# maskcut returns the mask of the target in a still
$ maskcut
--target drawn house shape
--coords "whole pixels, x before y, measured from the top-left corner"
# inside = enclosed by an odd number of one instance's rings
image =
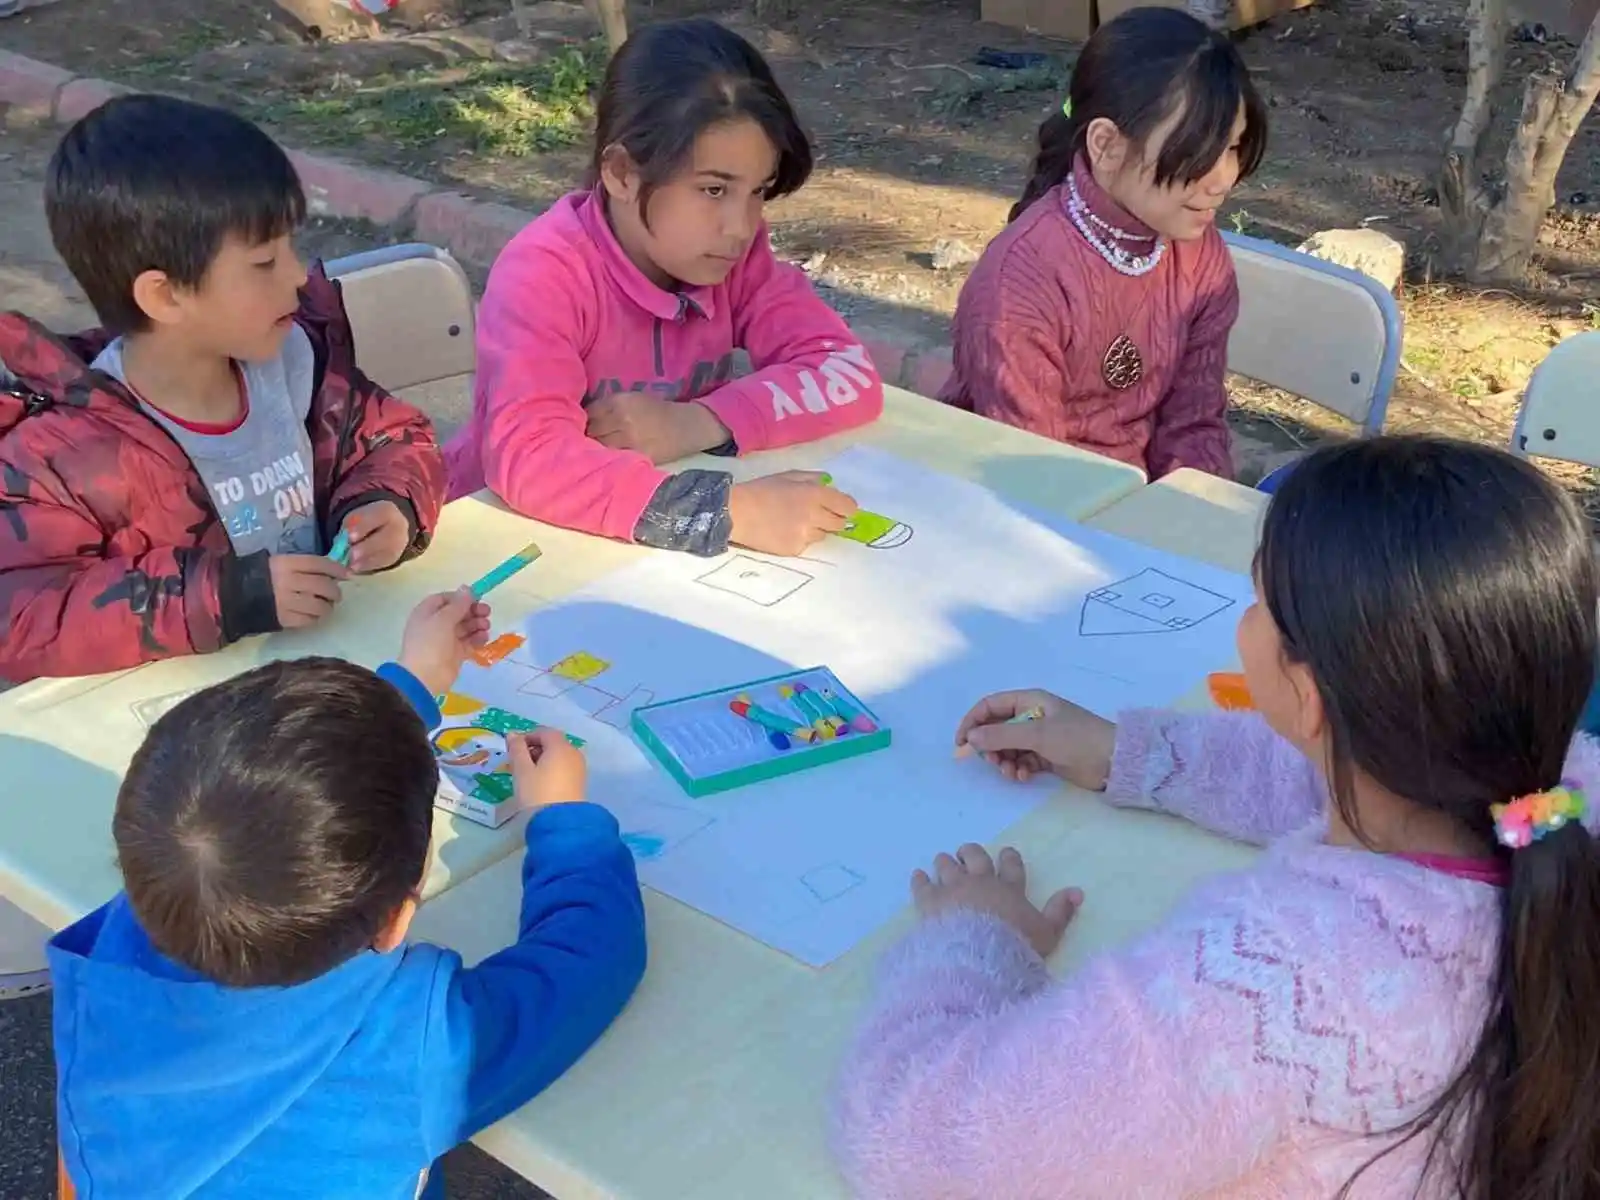
[[[1146,568],[1133,576],[1112,582],[1089,593],[1081,607],[1079,635],[1087,637],[1170,633],[1188,629],[1232,607],[1233,599],[1152,568]]]

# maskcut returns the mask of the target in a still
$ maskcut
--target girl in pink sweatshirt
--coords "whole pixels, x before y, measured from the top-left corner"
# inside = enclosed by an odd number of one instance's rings
[[[866,350],[796,268],[775,259],[762,218],[765,201],[797,191],[813,168],[811,146],[764,59],[745,40],[707,19],[643,26],[613,56],[599,97],[591,189],[565,197],[513,239],[493,267],[479,314],[474,415],[446,451],[453,497],[487,486],[514,510],[546,522],[657,547],[712,555],[734,542],[771,553],[792,554],[847,523],[855,503],[811,473],[788,472],[734,485],[728,472],[694,469],[670,473],[659,466],[698,452],[734,455],[806,442],[871,422],[882,412],[882,384]],[[739,376],[741,350],[754,372]]]
[[[980,702],[956,734],[1013,779],[1051,770],[1119,805],[1163,812],[1268,849],[1252,869],[1205,883],[1153,931],[1057,980],[1044,967],[1082,896],[1067,890],[1034,908],[1018,854],[967,846],[912,881],[923,924],[887,958],[879,992],[838,1087],[834,1134],[843,1171],[862,1196],[1028,1200],[1177,1198],[1562,1200],[1594,1196],[1600,1161],[1600,859],[1583,788],[1600,784],[1600,749],[1573,733],[1595,672],[1597,571],[1586,523],[1571,500],[1525,462],[1491,448],[1395,437],[1317,451],[1287,479],[1268,513],[1255,567],[1259,600],[1240,620],[1239,651],[1257,714],[1125,713],[1114,726],[1043,692],[1011,693]],[[1047,714],[1030,724],[999,723],[1037,703]]]
[[[1074,67],[1068,101],[1041,126],[1034,170],[1007,228],[988,246],[962,291],[954,320],[953,372],[941,398],[979,414],[1133,464],[1156,478],[1182,466],[1232,476],[1225,369],[1228,338],[1240,305],[1230,254],[1215,226],[1216,212],[1238,180],[1254,172],[1266,146],[1266,110],[1229,38],[1176,8],[1131,9],[1095,31]]]

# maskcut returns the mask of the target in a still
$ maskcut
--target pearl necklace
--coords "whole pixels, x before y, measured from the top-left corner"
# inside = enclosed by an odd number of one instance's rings
[[[1156,268],[1164,253],[1166,242],[1158,237],[1131,234],[1108,223],[1092,212],[1081,196],[1074,175],[1068,174],[1067,214],[1079,233],[1114,270],[1131,277],[1143,276]],[[1154,242],[1151,250],[1144,254],[1134,254],[1119,242]],[[1107,242],[1096,227],[1111,239]]]

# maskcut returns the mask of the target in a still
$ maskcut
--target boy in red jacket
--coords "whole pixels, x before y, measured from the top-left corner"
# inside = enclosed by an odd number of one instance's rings
[[[122,669],[160,658],[213,651],[245,636],[312,624],[332,611],[347,575],[385,570],[425,549],[446,489],[442,461],[429,420],[361,375],[338,288],[315,267],[308,276],[290,241],[307,208],[299,179],[284,152],[254,125],[228,112],[166,97],[142,95],[114,99],[70,128],[50,163],[45,202],[55,247],[102,318],[103,330],[61,339],[17,313],[0,317],[0,677],[12,681]],[[350,541],[349,565],[325,557],[342,529]]]

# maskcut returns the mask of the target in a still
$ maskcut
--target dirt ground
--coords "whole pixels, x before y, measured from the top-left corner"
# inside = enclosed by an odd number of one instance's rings
[[[1464,6],[1457,0],[1329,0],[1248,32],[1240,45],[1270,106],[1271,136],[1265,167],[1235,193],[1226,226],[1294,245],[1317,229],[1373,224],[1407,243],[1406,361],[1390,411],[1392,428],[1435,429],[1503,443],[1529,372],[1560,338],[1600,323],[1600,121],[1591,116],[1570,152],[1535,273],[1524,292],[1474,291],[1438,279],[1438,212],[1432,177],[1465,84]],[[379,26],[342,17],[323,0],[62,0],[5,23],[7,47],[94,74],[236,104],[295,144],[318,147],[534,208],[578,183],[586,155],[587,94],[604,62],[591,19],[578,4],[525,2],[520,27],[509,0],[404,0],[402,18]],[[806,189],[769,209],[779,252],[804,265],[819,287],[854,322],[942,341],[966,268],[934,269],[933,249],[951,238],[978,249],[999,229],[1024,177],[1037,123],[1059,99],[1076,47],[978,21],[977,0],[633,0],[632,23],[705,13],[741,31],[768,55],[819,144],[819,169]],[[1244,478],[1339,425],[1315,408],[1242,383],[1236,393]],[[1530,26],[1515,33],[1495,146],[1503,148],[1526,74],[1551,61],[1567,61],[1573,46]],[[978,67],[973,56],[985,46],[1046,56],[1024,71]]]

